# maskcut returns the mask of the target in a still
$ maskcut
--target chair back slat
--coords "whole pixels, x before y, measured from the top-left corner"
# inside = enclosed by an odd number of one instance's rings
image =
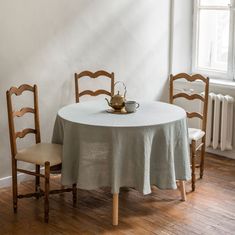
[[[202,125],[201,124],[201,128],[204,132],[206,131],[207,113],[208,100],[209,88],[209,79],[208,77],[206,78],[199,74],[191,75],[190,75],[186,73],[181,73],[174,75],[170,74],[170,84],[169,91],[170,97],[169,101],[173,104],[176,98],[184,98],[188,100],[200,100],[202,103],[202,113],[194,112],[187,112],[187,117],[190,118],[197,118],[201,119]],[[175,94],[174,93],[174,82],[179,79],[183,79],[190,83],[198,81],[202,82],[203,86],[204,95],[199,94],[191,92],[189,94],[186,92],[182,92],[182,91]]]
[[[38,143],[41,141],[40,136],[39,116],[38,107],[38,96],[37,87],[36,85],[32,86],[31,86],[27,84],[24,84],[18,87],[12,87],[6,92],[7,104],[8,116],[9,130],[11,147],[12,157],[14,158],[17,153],[17,149],[16,140],[18,138],[23,138],[28,134],[30,133],[35,134],[35,142]],[[13,111],[12,99],[12,95],[18,96],[22,95],[25,91],[29,91],[33,93],[34,101],[34,106],[33,108],[29,107],[25,107],[18,111]],[[22,118],[26,113],[30,113],[34,114],[34,129],[30,128],[25,128],[24,130],[16,132],[15,130],[15,126],[14,119],[17,118]]]
[[[178,93],[175,95],[173,95],[173,100],[177,98],[184,98],[189,100],[193,100],[198,99],[204,102],[205,100],[206,99],[202,96],[198,94],[194,94],[190,95],[186,93]]]
[[[109,92],[105,90],[100,89],[100,90],[93,91],[89,90],[81,91],[83,92],[79,93],[79,97],[83,96],[84,95],[97,96],[98,95],[105,94],[111,96],[111,92]]]
[[[36,134],[36,130],[35,129],[27,128],[25,129],[21,130],[23,131],[17,132],[15,133],[15,137],[18,138],[24,138],[27,134],[31,133]]]
[[[209,78],[206,78],[199,74],[190,75],[186,73],[180,73],[178,74],[173,76],[173,81],[180,79],[184,79],[190,82],[196,82],[194,81],[199,80],[205,83],[207,83],[207,79]]]
[[[19,88],[15,87],[11,87],[9,91],[9,93],[10,95],[15,94],[17,96],[21,95],[24,91],[29,91],[34,92],[34,87],[31,86],[27,84],[24,84],[18,87]]]
[[[91,78],[96,78],[100,76],[105,76],[110,78],[114,77],[111,75],[114,73],[107,73],[109,72],[102,70],[100,70],[95,72],[87,71],[82,71],[81,73],[77,74],[78,79],[82,77],[87,76]]]
[[[104,95],[113,96],[114,92],[114,73],[109,73],[103,70],[100,70],[95,72],[87,71],[83,71],[80,73],[79,74],[75,73],[75,97],[77,104],[80,100],[80,97],[85,95],[96,96],[103,94]],[[110,91],[104,90],[105,89],[100,89],[95,91],[87,90],[83,90],[82,93],[79,89],[79,79],[83,77],[86,77],[94,79],[99,78],[97,77],[103,76],[111,80],[111,86]]]
[[[187,113],[187,117],[190,118],[201,118],[199,119],[203,120],[203,117],[200,113],[196,112],[185,112]]]
[[[29,107],[25,107],[20,110],[18,111],[15,111],[12,113],[13,117],[22,117],[24,114],[29,113],[35,113],[35,110],[32,108]]]

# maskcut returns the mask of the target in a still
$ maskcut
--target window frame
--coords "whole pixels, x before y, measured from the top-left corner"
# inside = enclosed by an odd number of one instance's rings
[[[192,72],[194,73],[198,73],[211,77],[211,78],[227,80],[231,81],[235,81],[235,0],[230,0],[230,4],[227,6],[204,6],[200,6],[200,0],[194,0],[193,19],[193,37],[192,44],[193,42],[192,49]],[[201,68],[198,67],[198,54],[199,22],[199,14],[201,9],[207,9],[216,10],[216,9],[220,10],[227,9],[230,11],[230,17],[229,38],[228,60],[228,65],[227,72],[223,72],[218,70],[213,70]]]

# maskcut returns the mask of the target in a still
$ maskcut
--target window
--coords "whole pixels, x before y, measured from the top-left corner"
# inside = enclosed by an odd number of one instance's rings
[[[194,15],[194,29],[193,52],[193,72],[201,73],[215,78],[228,79],[235,79],[235,39],[234,35],[235,19],[234,15],[235,11],[235,0],[195,0]]]

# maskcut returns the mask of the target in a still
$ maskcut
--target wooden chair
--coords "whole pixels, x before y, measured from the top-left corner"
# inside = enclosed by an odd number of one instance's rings
[[[41,143],[40,132],[39,120],[38,99],[38,93],[36,85],[32,86],[24,84],[19,87],[20,88],[14,87],[10,88],[6,93],[7,101],[8,114],[9,128],[10,139],[12,158],[12,170],[13,200],[13,204],[14,212],[17,213],[17,204],[18,198],[31,197],[36,197],[37,199],[42,196],[44,196],[44,221],[48,224],[49,216],[49,194],[52,194],[72,191],[73,195],[73,203],[76,204],[77,193],[76,184],[74,184],[72,188],[67,188],[56,190],[50,190],[50,167],[55,165],[61,163],[62,146],[57,144]],[[17,172],[19,172],[35,176],[35,192],[23,195],[18,195],[17,178]],[[34,101],[34,107],[25,107],[18,111],[13,111],[12,100],[12,95],[20,96],[24,91],[28,91],[33,93]],[[14,119],[17,117],[22,117],[25,113],[30,113],[34,114],[34,129],[30,128],[27,128],[19,132],[15,132],[15,126]],[[34,134],[36,143],[32,146],[18,151],[17,148],[16,138],[23,138],[29,134]],[[35,164],[36,168],[35,171],[31,171],[19,168],[17,165],[18,161],[30,163]],[[41,190],[40,185],[40,178],[44,178],[45,182],[45,191]],[[45,173],[43,174],[40,173],[40,169],[41,165],[45,167]]]
[[[199,118],[201,123],[201,129],[191,128],[188,129],[190,145],[191,155],[192,180],[192,191],[195,191],[195,179],[196,181],[195,172],[195,168],[200,168],[200,178],[203,178],[204,166],[205,147],[206,134],[207,112],[208,101],[209,83],[209,77],[206,78],[201,75],[197,74],[191,76],[185,73],[181,73],[176,75],[170,75],[170,103],[173,104],[173,101],[178,98],[184,98],[188,100],[200,100],[202,103],[202,113],[194,112],[187,112],[187,118]],[[174,81],[178,80],[180,79],[186,79],[187,82],[192,82],[199,81],[203,83],[204,89],[204,95],[195,93],[190,93],[190,94],[183,92],[178,93],[174,93]],[[200,164],[196,164],[196,156],[199,149],[200,151]]]
[[[113,96],[114,92],[114,73],[109,73],[103,70],[101,70],[94,73],[89,71],[84,71],[80,73],[79,74],[75,73],[75,94],[76,102],[77,104],[80,100],[78,99],[82,96],[87,95],[93,96],[97,96],[102,94],[110,96]],[[79,86],[79,79],[83,77],[93,78],[94,79],[101,76],[105,77],[111,80],[111,86],[109,91],[102,89],[94,91],[88,90],[84,90],[81,92],[80,93]]]

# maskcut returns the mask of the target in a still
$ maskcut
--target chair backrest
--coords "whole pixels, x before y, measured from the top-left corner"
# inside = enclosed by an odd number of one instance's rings
[[[16,139],[19,138],[23,138],[28,134],[30,133],[35,134],[35,142],[39,144],[41,140],[40,137],[39,114],[38,107],[38,94],[37,87],[36,85],[32,86],[25,84],[18,87],[12,87],[6,92],[7,104],[8,116],[9,130],[11,147],[12,157],[15,158],[13,157],[17,154],[17,150]],[[34,106],[33,108],[29,107],[24,107],[17,111],[13,111],[12,100],[12,95],[20,96],[25,91],[33,92],[34,102]],[[15,129],[15,124],[14,120],[15,118],[24,116],[26,113],[30,113],[34,114],[34,129],[30,128],[26,128],[21,131],[16,132]]]
[[[201,129],[205,132],[206,132],[207,112],[208,101],[209,83],[209,79],[208,77],[206,78],[199,74],[191,75],[184,73],[180,73],[176,75],[170,75],[170,90],[169,95],[170,93],[170,103],[173,104],[174,100],[178,98],[184,98],[188,100],[200,100],[202,103],[202,113],[196,112],[187,112],[187,117],[190,118],[197,118],[201,119],[201,124],[202,122]],[[199,94],[191,91],[189,95],[187,92],[182,92],[174,93],[174,82],[180,79],[184,79],[191,83],[191,82],[200,81],[202,82],[204,87],[203,90],[204,94]]]
[[[75,94],[76,102],[78,103],[80,97],[86,95],[97,96],[102,94],[110,96],[113,96],[114,92],[114,73],[109,73],[103,70],[101,70],[94,73],[89,71],[84,71],[80,73],[79,74],[75,73]],[[111,80],[111,87],[109,91],[102,89],[100,89],[95,91],[87,90],[83,90],[82,93],[79,89],[79,79],[83,77],[93,78],[94,79],[101,76],[105,77]]]

